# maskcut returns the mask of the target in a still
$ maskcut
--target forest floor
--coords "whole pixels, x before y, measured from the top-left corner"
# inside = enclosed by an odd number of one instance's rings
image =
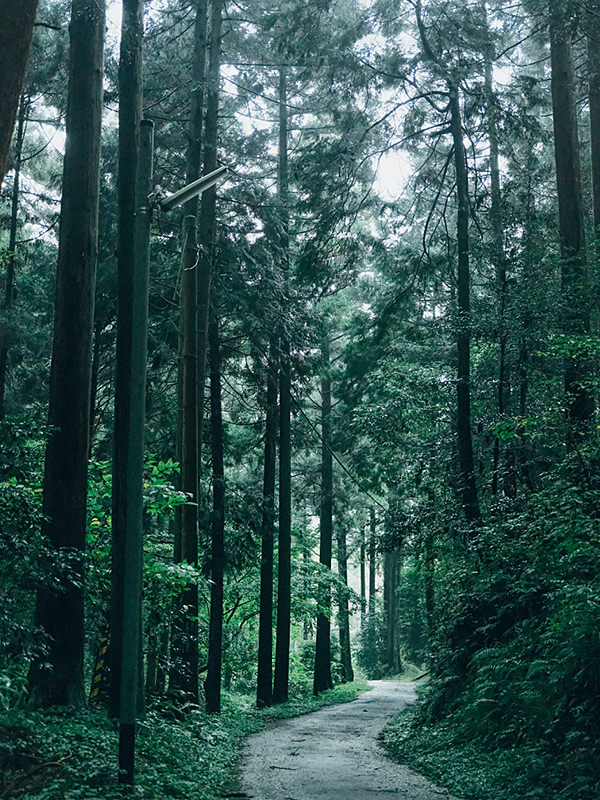
[[[246,797],[263,800],[369,800],[391,794],[409,800],[453,800],[446,790],[436,787],[423,777],[388,758],[380,744],[381,732],[385,725],[416,698],[414,683],[402,681],[371,681],[372,690],[350,703],[321,709],[313,713],[285,721],[252,736],[247,741],[241,766],[241,785]]]

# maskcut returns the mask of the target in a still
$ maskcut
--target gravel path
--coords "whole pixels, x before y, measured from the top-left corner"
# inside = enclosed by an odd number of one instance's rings
[[[248,740],[242,763],[242,787],[247,796],[256,800],[370,800],[391,795],[408,800],[453,800],[446,790],[435,787],[424,778],[387,758],[376,738],[386,723],[415,698],[413,683],[396,681],[371,681],[372,689],[351,703],[324,708],[316,712],[286,721],[253,736]]]

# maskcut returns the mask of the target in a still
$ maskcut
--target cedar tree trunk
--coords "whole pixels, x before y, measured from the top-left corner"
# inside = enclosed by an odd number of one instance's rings
[[[95,281],[97,256],[100,142],[102,106],[103,50],[105,22],[104,0],[73,0],[70,30],[70,62],[62,200],[59,235],[54,331],[49,400],[49,436],[47,444],[43,485],[43,532],[61,557],[68,558],[70,568],[58,589],[40,588],[37,595],[35,621],[48,635],[48,653],[32,661],[29,674],[30,693],[42,705],[80,705],[83,700],[84,604],[84,555],[86,543],[86,507],[90,394]]]

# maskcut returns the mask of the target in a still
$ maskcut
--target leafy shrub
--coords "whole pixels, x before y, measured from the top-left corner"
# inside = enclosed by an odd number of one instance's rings
[[[451,751],[470,765],[481,758],[476,770],[488,788],[465,788],[465,782],[458,779],[452,786],[469,797],[492,798],[536,797],[581,800],[598,797],[600,765],[595,746],[600,735],[600,637],[597,630],[600,608],[600,536],[599,493],[591,483],[582,484],[568,476],[554,479],[544,490],[530,496],[528,502],[482,530],[476,543],[480,558],[471,555],[447,565],[438,601],[439,623],[429,686],[411,725],[403,722],[387,736],[391,747],[414,765],[439,777],[453,771],[443,760]],[[447,755],[439,755],[440,744]]]

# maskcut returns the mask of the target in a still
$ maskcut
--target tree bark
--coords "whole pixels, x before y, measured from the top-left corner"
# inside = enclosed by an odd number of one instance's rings
[[[350,633],[350,617],[347,592],[342,588],[338,598],[339,639],[344,682],[351,682],[355,679],[352,664]],[[341,580],[347,590],[348,585],[347,552],[346,531],[342,525],[338,525],[337,532],[337,551],[338,571]]]
[[[273,703],[287,702],[289,690],[289,659],[291,616],[291,514],[292,510],[291,487],[291,371],[289,340],[284,336],[281,343],[280,368],[280,413],[279,428],[280,432],[279,495],[279,532],[276,646],[273,697]],[[279,225],[279,250],[285,276],[289,270],[289,214],[288,181],[287,83],[285,69],[281,67],[279,78],[279,156],[278,183]]]
[[[90,394],[95,277],[97,256],[100,141],[102,105],[103,52],[105,13],[104,0],[73,0],[70,33],[69,83],[57,278],[53,348],[49,400],[49,436],[47,444],[43,485],[43,532],[60,555],[70,559],[71,570],[58,590],[39,588],[37,595],[35,622],[48,634],[48,653],[32,662],[29,674],[30,693],[40,705],[80,705],[83,700],[84,602],[84,554],[86,542],[86,506]]]
[[[2,111],[0,118],[0,187],[1,187],[7,168],[11,140],[21,94],[33,32],[33,28],[38,4],[38,0],[0,0],[0,107]]]
[[[588,4],[587,25],[588,90],[590,118],[590,134],[592,181],[593,217],[597,251],[599,244],[598,239],[600,231],[600,3],[595,0],[589,0]]]
[[[287,342],[282,345],[279,389],[280,395],[279,446],[279,517],[276,645],[273,694],[273,703],[287,702],[289,691],[289,662],[291,615],[291,400],[290,361],[289,346]]]
[[[390,674],[397,674],[401,671],[401,667],[397,637],[397,597],[396,593],[398,578],[398,552],[389,550],[385,555],[384,564],[384,594],[386,629],[386,653],[387,667]]]
[[[129,418],[127,430],[123,432],[127,437],[126,488],[124,494],[126,520],[123,553],[122,629],[120,655],[121,659],[119,674],[120,684],[119,709],[120,730],[119,741],[119,782],[133,785],[134,776],[136,717],[144,712],[143,631],[142,612],[143,564],[143,490],[148,304],[149,276],[149,248],[151,213],[149,197],[152,189],[153,155],[153,122],[144,119],[141,123],[141,132],[136,187],[136,207],[131,316],[132,341],[129,383]]]
[[[435,637],[436,629],[435,596],[435,544],[434,535],[432,530],[428,530],[425,537],[425,600],[427,627],[429,644],[429,652],[431,652],[432,647]]]
[[[133,525],[139,538],[142,521],[141,494],[141,472],[139,476],[140,487],[136,489],[129,483],[130,445],[130,429],[134,404],[140,400],[132,396],[133,356],[137,336],[141,334],[135,329],[133,317],[136,294],[142,287],[135,285],[135,232],[137,167],[140,141],[139,128],[142,115],[142,64],[143,0],[123,0],[118,82],[119,95],[118,173],[117,180],[118,222],[117,260],[118,266],[117,333],[115,364],[115,401],[112,508],[112,567],[110,643],[109,651],[110,671],[109,711],[112,717],[118,717],[120,706],[120,675],[122,655],[123,623],[123,600],[125,588],[124,561],[129,526]],[[139,507],[133,520],[128,517],[128,500],[131,490],[139,494]]]
[[[333,467],[330,447],[331,435],[331,392],[329,344],[326,338],[322,346],[321,411],[321,431],[322,441],[321,464],[320,548],[320,564],[328,570],[331,571],[333,518]],[[318,602],[320,610],[317,617],[317,624],[313,692],[315,696],[321,692],[333,687],[331,672],[330,632],[331,602],[331,589],[328,583],[320,588],[318,595]]]
[[[208,652],[208,668],[205,686],[206,700],[206,712],[211,713],[219,713],[221,709],[221,685],[224,577],[225,545],[224,539],[225,519],[225,486],[223,444],[223,431],[221,397],[221,362],[217,314],[213,313],[210,322],[210,369],[211,443],[213,474],[213,509],[211,531],[211,595]]]
[[[370,508],[370,526],[369,549],[369,585],[368,602],[369,616],[372,617],[375,612],[376,588],[376,518],[375,509],[372,505]]]
[[[278,339],[273,335],[270,343],[267,381],[263,489],[263,500],[261,534],[261,568],[257,690],[257,708],[272,706],[272,689],[273,669],[272,664],[273,618],[274,526],[274,504],[276,468],[277,416],[278,371]]]
[[[216,225],[216,187],[213,186],[202,193],[198,233],[200,252],[198,268],[198,414],[198,426],[199,448],[202,441],[203,415],[209,318],[210,314],[210,297],[211,275]],[[203,173],[207,174],[217,169],[218,124],[219,114],[219,87],[220,79],[223,0],[212,0],[210,43],[204,135],[204,150]]]
[[[460,484],[463,508],[467,522],[472,526],[478,525],[481,520],[475,476],[471,423],[470,341],[470,295],[468,179],[458,89],[448,80],[449,95],[450,123],[453,142],[457,195],[457,291],[458,312],[457,331],[457,432],[460,472]]]
[[[179,414],[177,430],[177,445],[181,466],[181,489],[189,495],[191,502],[177,513],[175,521],[174,561],[198,566],[198,511],[203,415],[209,297],[210,259],[203,251],[204,239],[197,247],[196,234],[199,200],[196,196],[185,204],[186,231],[181,265],[180,356],[179,371]],[[195,581],[186,586],[177,599],[173,624],[171,688],[179,692],[195,705],[199,703],[198,668],[198,588]],[[190,119],[186,160],[186,184],[200,177],[202,154],[202,141],[207,49],[207,0],[198,0],[195,13]],[[206,208],[203,196],[201,207],[207,211],[202,234],[211,242],[214,234],[214,208]],[[216,110],[213,99],[210,115],[206,117],[206,138],[210,134],[216,140]],[[204,296],[201,305],[203,315],[201,323],[198,314],[198,303],[201,290]],[[211,67],[219,74],[218,59]]]
[[[556,172],[559,215],[559,232],[561,248],[561,279],[564,302],[562,320],[563,333],[568,337],[584,337],[590,333],[590,309],[583,204],[581,183],[574,70],[570,34],[570,20],[564,3],[554,0],[550,4],[551,79]],[[576,351],[565,358],[565,376],[564,380],[568,421],[577,425],[586,422],[593,413],[594,405],[593,395],[589,387],[591,359],[582,357]]]
[[[180,527],[176,532],[178,544],[176,550],[177,560],[196,567],[198,563],[198,458],[199,440],[197,428],[198,419],[197,398],[197,362],[196,285],[198,254],[196,239],[196,218],[192,215],[186,215],[184,223],[184,240],[182,254],[182,278],[180,324],[180,338],[181,348],[180,371],[181,403],[178,431],[180,435],[181,490],[187,494],[188,501],[177,518]],[[173,625],[171,688],[181,693],[181,698],[197,706],[199,700],[198,683],[198,583],[193,579],[181,592],[177,599],[178,605]]]
[[[16,254],[16,237],[17,233],[22,149],[27,114],[29,106],[29,99],[22,96],[20,102],[15,150],[14,176],[11,197],[11,216],[9,238],[9,246],[7,258],[4,288],[3,310],[9,310],[12,306],[15,278]],[[5,415],[5,399],[8,362],[8,344],[0,346],[0,421]]]
[[[361,628],[364,624],[364,620],[366,613],[366,554],[365,533],[364,528],[361,532],[360,553],[360,591],[361,603],[360,607],[361,623]]]

